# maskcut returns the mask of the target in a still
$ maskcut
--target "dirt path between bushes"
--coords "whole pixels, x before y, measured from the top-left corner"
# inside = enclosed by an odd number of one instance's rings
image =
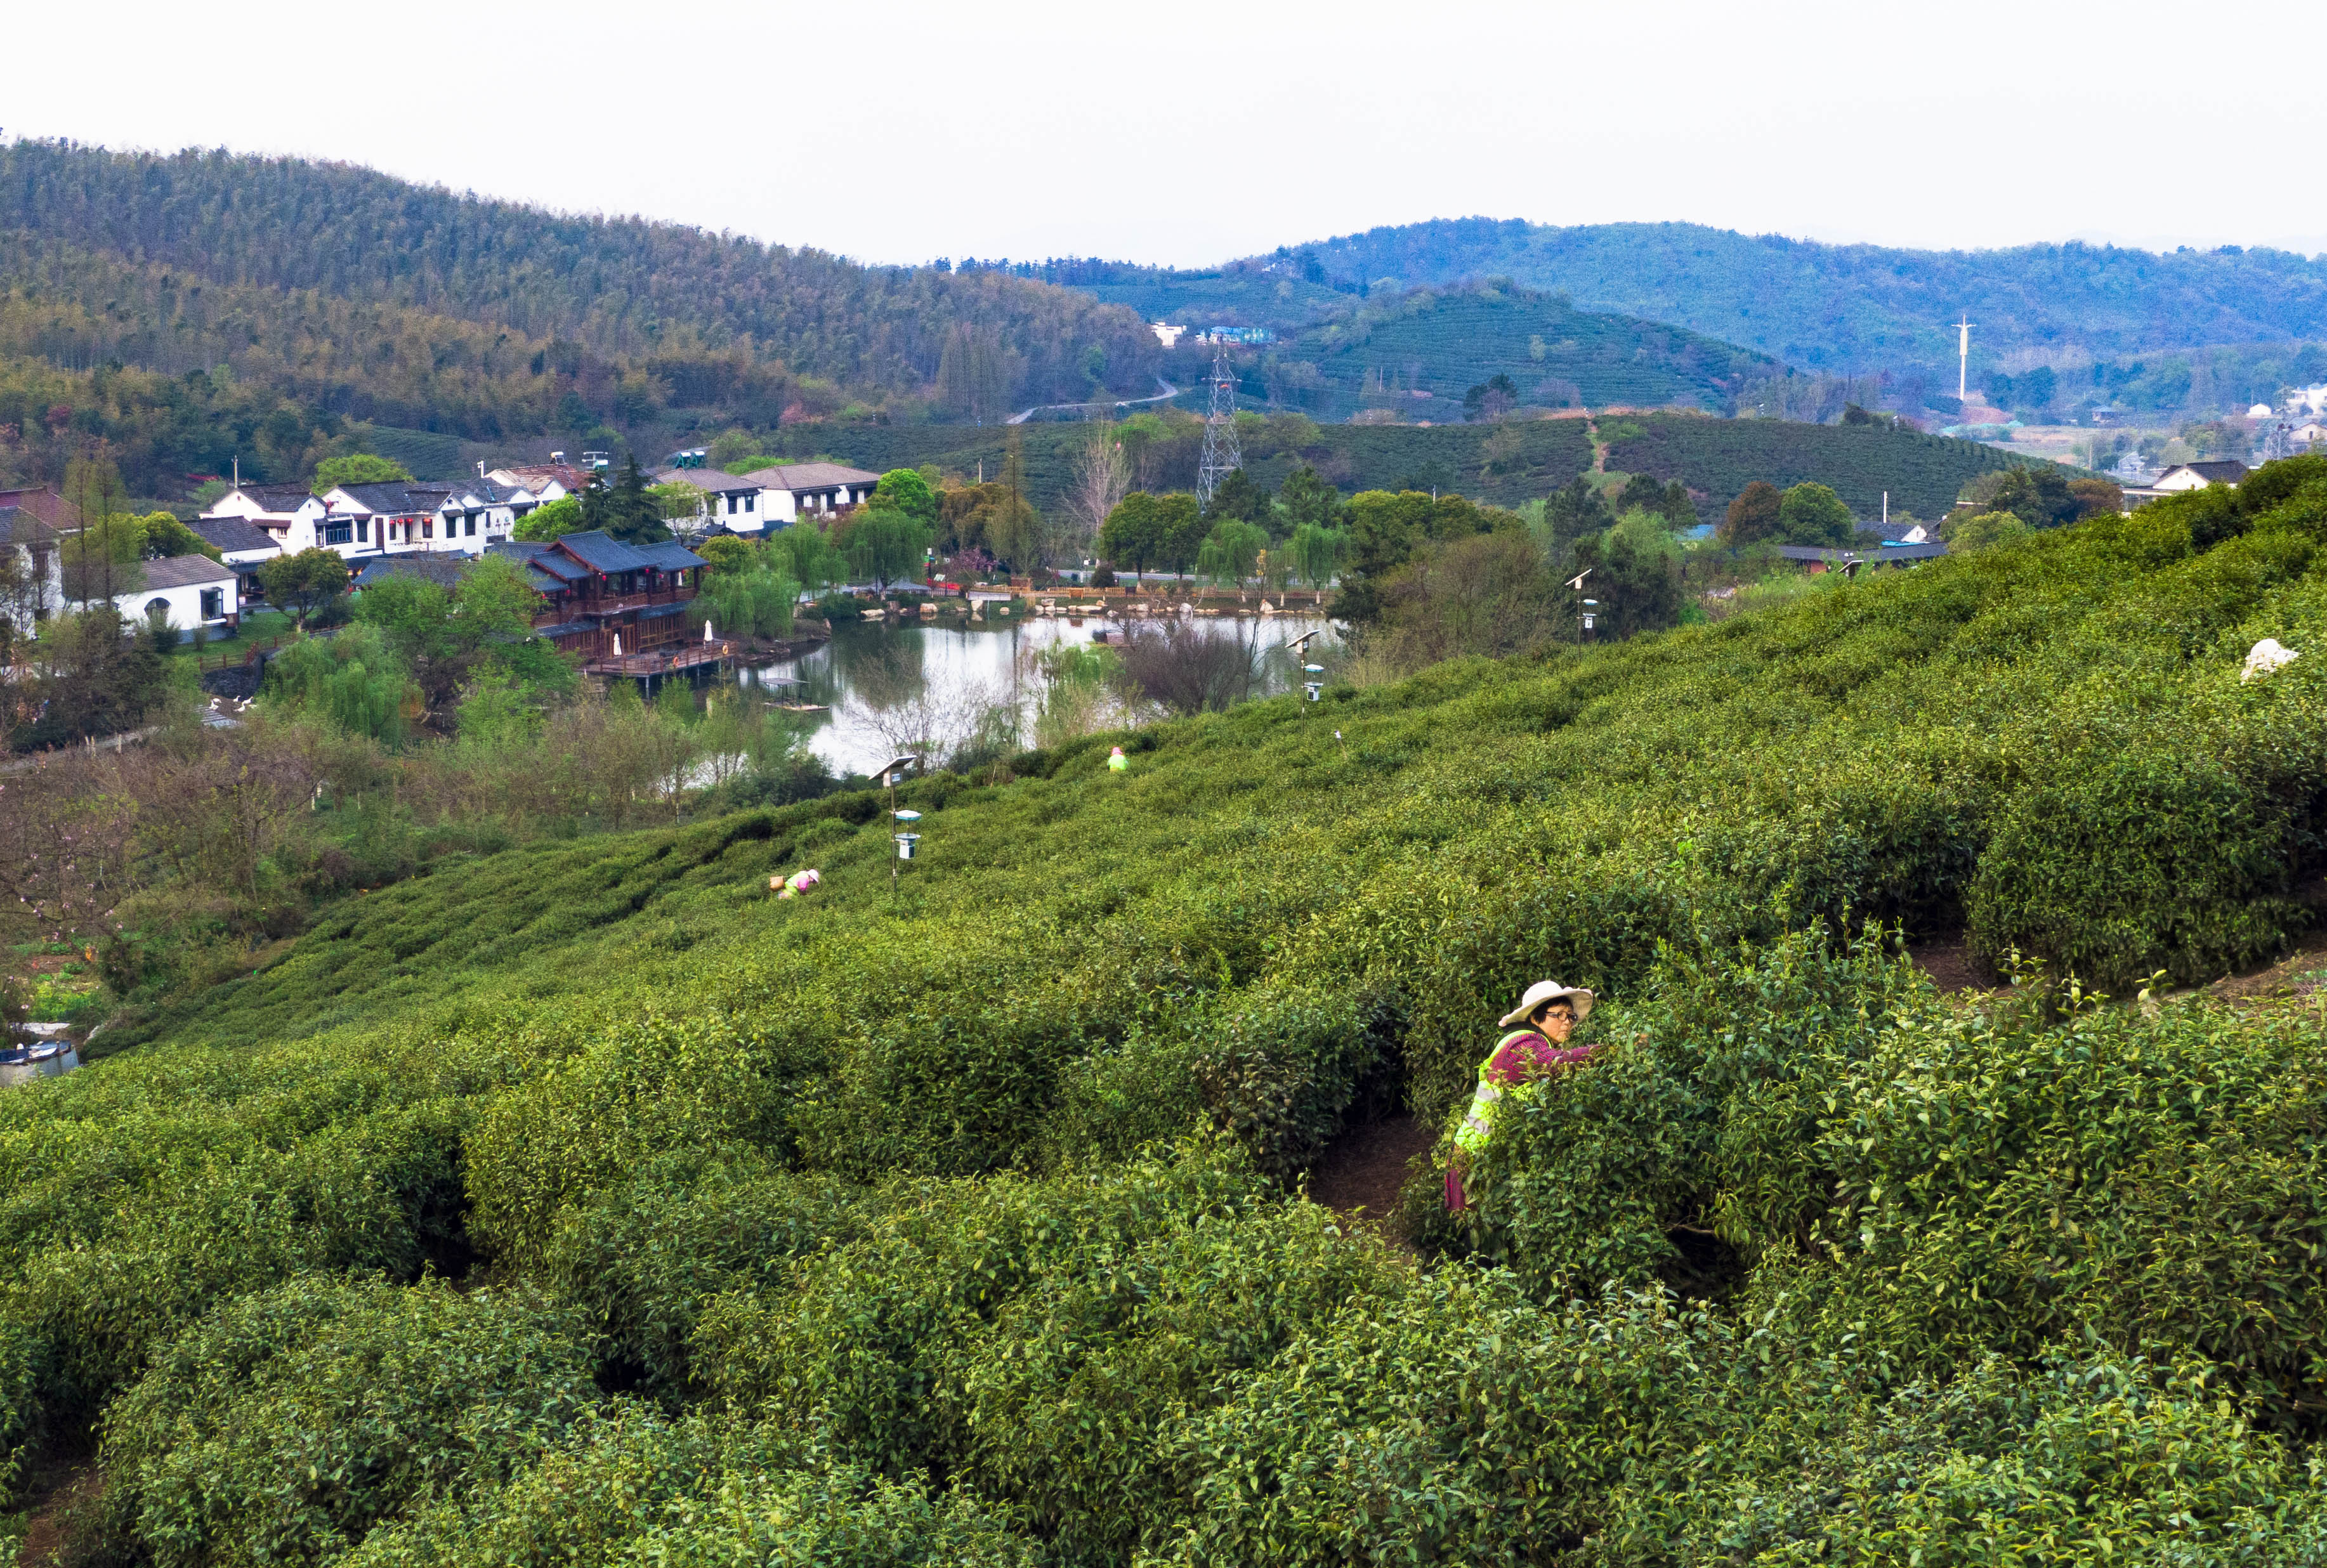
[[[1411,1115],[1400,1115],[1350,1127],[1330,1145],[1308,1176],[1308,1192],[1313,1201],[1359,1223],[1379,1228],[1397,1206],[1398,1193],[1406,1183],[1411,1161],[1433,1147],[1435,1135]]]

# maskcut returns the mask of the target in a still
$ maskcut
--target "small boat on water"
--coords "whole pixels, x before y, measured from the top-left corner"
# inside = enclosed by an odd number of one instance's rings
[[[771,705],[780,711],[800,714],[830,712],[830,705],[787,703]]]

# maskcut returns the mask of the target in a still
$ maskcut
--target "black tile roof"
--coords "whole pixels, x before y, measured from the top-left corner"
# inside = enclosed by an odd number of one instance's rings
[[[313,497],[307,486],[292,484],[246,484],[240,487],[240,493],[258,505],[268,515],[286,515],[294,513]]]
[[[419,552],[377,557],[367,562],[352,579],[351,587],[360,590],[397,575],[415,575],[451,588],[472,568],[472,559],[463,554],[453,553]]]
[[[671,572],[706,566],[708,562],[676,540],[668,540],[633,548],[656,569]]]
[[[654,564],[639,551],[601,531],[564,534],[556,542],[557,546],[599,572],[609,574],[649,569]]]
[[[187,526],[199,537],[225,553],[280,549],[272,536],[243,518],[237,517],[200,518]]]
[[[544,577],[548,584],[542,592],[554,592],[588,574],[588,569],[556,551],[552,545],[541,542],[509,540],[494,543],[488,546],[488,554],[506,555],[521,563],[532,573]]]
[[[200,554],[146,560],[141,564],[145,590],[193,586],[237,581],[235,568],[214,562]]]
[[[419,513],[435,511],[453,491],[447,487],[394,481],[339,486],[337,490],[374,513]]]

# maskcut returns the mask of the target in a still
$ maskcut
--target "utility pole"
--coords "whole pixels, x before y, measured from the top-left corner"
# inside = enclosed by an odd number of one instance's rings
[[[1209,509],[1216,489],[1229,472],[1241,468],[1240,448],[1234,424],[1236,383],[1224,344],[1218,349],[1209,378],[1210,399],[1197,484],[1199,506]]]

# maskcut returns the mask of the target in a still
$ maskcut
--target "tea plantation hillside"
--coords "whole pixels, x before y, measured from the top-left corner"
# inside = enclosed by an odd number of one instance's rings
[[[1928,518],[1943,516],[1967,481],[2025,460],[1984,443],[1889,428],[1677,415],[1621,415],[1600,420],[1611,469],[1680,479],[1703,495],[1699,511],[1716,521],[1738,491],[1756,478],[1786,487],[1808,478],[1828,484],[1863,516],[1875,517],[1886,489],[1893,509]],[[1590,428],[1581,416],[1482,425],[1318,425],[1289,445],[1265,427],[1246,438],[1247,467],[1257,483],[1273,490],[1297,464],[1309,463],[1347,494],[1369,490],[1453,489],[1480,500],[1507,507],[1548,495],[1593,465]],[[833,427],[805,436],[801,455],[823,452],[871,470],[932,464],[951,473],[999,475],[1011,434],[999,429],[960,426]],[[1039,509],[1055,508],[1071,482],[1077,454],[1089,436],[1084,426],[1055,424],[1019,426],[1029,496]],[[1176,443],[1153,481],[1156,489],[1192,489],[1200,442]]]
[[[2327,794],[2327,660],[2240,681],[2254,640],[2327,649],[2327,460],[2295,460],[2221,490],[1817,592],[1775,611],[1533,664],[1447,664],[1397,686],[1264,704],[1126,736],[1129,772],[1108,771],[1106,738],[1015,759],[1007,783],[939,775],[908,786],[923,846],[895,882],[882,802],[864,794],[457,863],[339,907],[276,965],[160,1019],[78,1074],[0,1097],[0,1442],[33,1462],[98,1441],[78,1551],[129,1563],[2303,1563],[2327,1555],[2320,1367],[2327,1364],[2327,1022],[2316,995],[2237,1009],[2162,992],[2281,955],[2311,922]],[[1344,1125],[1400,1101],[1443,1125],[1520,986],[1547,974],[1598,989],[1593,1062],[1513,1097],[1458,1223],[1418,1171],[1395,1246],[1302,1198],[1298,1177]],[[2027,979],[1997,996],[1942,997],[1869,922],[1953,930]],[[803,900],[771,898],[768,878],[811,863],[826,881]]]
[[[1314,367],[1316,383],[1295,393],[1300,406],[1320,418],[1346,418],[1362,405],[1426,397],[1441,419],[1459,418],[1465,390],[1500,374],[1509,378],[1523,402],[1554,407],[1622,405],[1725,406],[1748,376],[1778,372],[1776,360],[1710,337],[1633,317],[1578,311],[1563,296],[1503,286],[1481,285],[1439,293],[1420,290],[1389,305],[1364,307],[1349,319],[1329,322],[1303,332],[1287,352]]]
[[[1608,467],[1629,473],[1645,472],[1663,481],[1677,479],[1705,498],[1699,509],[1707,518],[1721,518],[1739,492],[1758,479],[1784,490],[1807,480],[1827,484],[1861,518],[1879,517],[1886,491],[1892,514],[1909,513],[1927,520],[1943,518],[1969,478],[2023,462],[2001,449],[1963,440],[1875,425],[1826,425],[1755,419],[1721,421],[1653,414],[1603,421]]]

